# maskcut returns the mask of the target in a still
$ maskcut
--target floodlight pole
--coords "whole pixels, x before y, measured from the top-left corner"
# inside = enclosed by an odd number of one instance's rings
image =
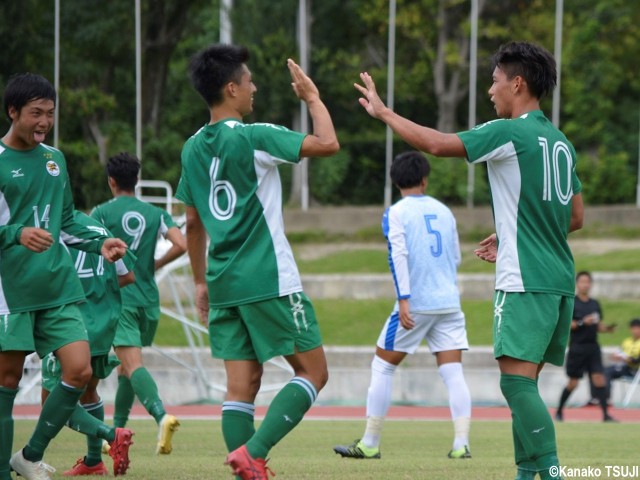
[[[299,0],[298,25],[298,36],[300,60],[300,66],[305,73],[309,74],[309,35],[308,12],[309,6],[307,0]],[[308,158],[302,158],[299,163],[301,187],[301,207],[303,211],[307,211],[309,207],[308,161]],[[306,102],[300,101],[300,129],[302,133],[308,133],[309,129],[308,112],[308,108]]]
[[[557,85],[553,93],[552,106],[552,123],[557,127],[559,127],[560,117],[560,105],[561,83],[562,46],[563,18],[563,0],[556,0],[555,25],[554,56],[556,61],[557,79]]]
[[[470,38],[469,77],[469,94],[468,117],[468,129],[474,128],[476,123],[477,71],[478,26],[478,19],[479,13],[478,0],[471,0],[471,33]],[[468,163],[467,192],[467,208],[474,208],[475,167],[473,163]]]
[[[135,0],[135,50],[136,90],[136,155],[142,163],[142,94],[141,75],[142,71],[141,58],[141,11],[140,0]]]
[[[395,52],[396,30],[396,0],[390,0],[389,7],[388,59],[387,104],[392,111],[394,108],[395,67]],[[393,157],[393,131],[388,125],[386,128],[385,169],[384,202],[385,209],[391,205],[392,195],[392,188],[390,174],[390,170]]]
[[[57,149],[59,145],[59,117],[60,95],[59,86],[60,88],[60,0],[55,0],[54,13],[54,87],[57,97],[56,107],[54,111],[53,145]]]
[[[220,42],[226,44],[232,44],[232,24],[230,18],[230,13],[233,7],[233,0],[222,0],[220,4]]]

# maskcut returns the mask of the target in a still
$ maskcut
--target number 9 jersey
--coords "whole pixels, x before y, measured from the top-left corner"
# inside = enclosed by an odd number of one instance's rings
[[[513,119],[499,119],[482,124],[469,131],[458,133],[466,149],[468,161],[472,163],[487,162],[487,166],[498,245],[498,254],[496,264],[496,289],[508,292],[539,292],[574,296],[574,262],[567,240],[571,218],[571,199],[583,189],[576,173],[576,153],[570,142],[538,109]]]
[[[260,123],[246,124],[234,119],[227,119],[203,127],[185,142],[182,152],[182,173],[176,196],[187,205],[196,209],[210,238],[207,275],[210,306],[223,308],[275,298],[302,291],[300,277],[288,242],[285,236],[282,215],[282,189],[277,166],[283,163],[298,163],[300,149],[305,135],[276,125]]]

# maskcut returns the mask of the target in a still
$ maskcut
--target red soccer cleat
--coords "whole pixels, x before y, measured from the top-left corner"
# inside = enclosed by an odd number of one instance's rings
[[[84,458],[80,458],[72,468],[62,473],[65,476],[78,476],[99,475],[103,476],[108,475],[108,471],[106,467],[102,461],[96,465],[92,466],[86,466]]]
[[[240,476],[244,480],[268,480],[268,475],[275,476],[275,473],[266,466],[267,461],[261,458],[255,459],[251,456],[244,445],[228,454],[225,464],[230,465],[234,474]]]
[[[116,428],[116,435],[114,441],[110,443],[109,455],[114,460],[113,469],[114,475],[116,476],[125,474],[129,466],[130,462],[128,454],[130,446],[133,444],[132,437],[134,433],[130,430],[125,428]]]

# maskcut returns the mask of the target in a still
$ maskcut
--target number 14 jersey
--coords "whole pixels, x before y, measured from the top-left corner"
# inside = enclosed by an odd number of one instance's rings
[[[576,154],[574,148],[561,131],[554,126],[539,109],[513,119],[501,119],[482,124],[469,131],[458,133],[466,149],[468,161],[472,163],[487,162],[488,173],[496,231],[498,239],[498,256],[496,264],[496,289],[511,292],[542,292],[574,296],[574,262],[567,240],[571,218],[571,198],[583,188],[576,174]]]
[[[182,152],[182,173],[176,196],[187,205],[196,208],[210,239],[207,275],[210,306],[215,307],[229,307],[279,297],[303,290],[291,249],[285,236],[282,215],[282,190],[277,165],[284,163],[297,163],[305,135],[273,124],[246,124],[234,119],[227,119],[203,127],[185,142]]]

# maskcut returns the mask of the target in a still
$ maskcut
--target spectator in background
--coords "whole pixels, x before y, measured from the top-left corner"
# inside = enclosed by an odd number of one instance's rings
[[[608,413],[607,392],[600,348],[597,337],[599,332],[612,332],[616,326],[602,323],[602,310],[598,301],[590,297],[590,293],[592,285],[592,275],[586,271],[581,271],[576,276],[576,288],[577,292],[574,303],[574,311],[571,326],[570,344],[566,364],[566,371],[570,380],[561,395],[560,402],[556,415],[556,420],[563,421],[563,409],[569,397],[577,386],[585,371],[589,374],[593,383],[595,395],[599,402],[603,413],[603,422],[615,421]]]
[[[610,399],[611,385],[611,380],[618,379],[624,377],[634,377],[637,373],[640,366],[640,318],[636,318],[631,320],[629,325],[631,336],[622,341],[621,350],[612,355],[612,359],[618,363],[605,368],[606,385],[607,399]]]

